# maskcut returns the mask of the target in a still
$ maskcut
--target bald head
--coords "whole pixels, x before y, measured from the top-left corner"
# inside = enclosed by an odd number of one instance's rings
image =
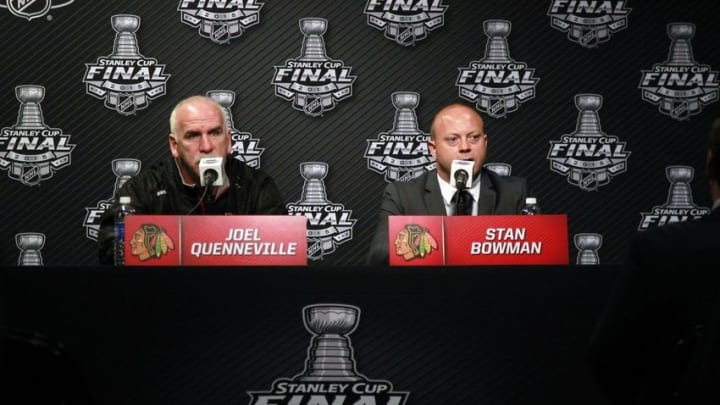
[[[484,122],[481,116],[477,112],[476,110],[464,104],[458,103],[453,103],[441,108],[436,114],[433,119],[430,132],[431,139],[435,140],[439,131],[452,121],[460,119],[469,121],[473,121],[478,124],[481,132],[484,132]]]
[[[200,95],[195,95],[182,100],[174,107],[171,113],[169,122],[170,126],[170,135],[177,139],[177,132],[179,128],[178,116],[182,110],[194,109],[200,106],[212,106],[217,109],[223,118],[223,130],[227,130],[227,115],[225,109],[213,99],[209,97]]]

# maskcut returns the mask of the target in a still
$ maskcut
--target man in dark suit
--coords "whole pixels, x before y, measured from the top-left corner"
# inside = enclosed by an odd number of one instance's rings
[[[475,109],[463,104],[456,103],[443,107],[435,116],[432,123],[428,147],[437,164],[437,169],[409,182],[396,182],[388,184],[383,195],[376,232],[372,241],[367,259],[368,264],[387,264],[389,260],[388,255],[388,215],[455,215],[455,188],[451,183],[450,174],[453,160],[473,161],[473,182],[468,190],[472,198],[472,215],[501,214],[518,214],[522,210],[527,192],[526,179],[517,177],[503,176],[482,168],[487,152],[487,137],[482,119]]]
[[[720,318],[720,271],[716,259],[720,250],[720,118],[713,123],[706,160],[706,170],[713,207],[709,214],[699,219],[664,225],[653,230],[638,233],[631,241],[627,266],[622,269],[606,309],[591,340],[588,357],[592,372],[600,387],[614,404],[720,404],[720,344],[718,330]]]

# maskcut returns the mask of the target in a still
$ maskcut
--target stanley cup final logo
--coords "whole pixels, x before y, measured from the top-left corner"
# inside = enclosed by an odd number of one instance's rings
[[[181,12],[181,22],[197,29],[200,36],[208,38],[213,42],[219,44],[227,44],[232,39],[238,38],[249,28],[259,23],[259,13],[264,3],[258,3],[254,0],[180,0],[177,10]]]
[[[334,252],[336,245],[352,240],[354,226],[357,220],[351,218],[352,211],[345,209],[344,205],[333,203],[327,199],[324,181],[328,171],[328,163],[320,162],[305,162],[300,165],[300,171],[304,179],[304,183],[300,200],[286,205],[289,215],[304,215],[307,219],[308,258],[312,260],[320,260],[326,255]]]
[[[577,265],[599,265],[600,263],[598,252],[602,245],[603,238],[601,234],[593,233],[582,233],[578,234],[575,234],[573,239],[575,246],[578,251],[576,262]]]
[[[302,404],[327,405],[404,405],[408,396],[409,392],[394,392],[392,383],[382,380],[371,380],[356,371],[356,367],[353,350],[349,336],[357,327],[360,315],[360,308],[344,304],[316,304],[303,307],[303,320],[306,329],[312,336],[307,352],[304,371],[292,378],[279,378],[274,381],[270,391],[247,391],[251,398],[250,405],[298,405]]]
[[[691,23],[672,23],[667,25],[667,33],[671,40],[668,59],[664,62],[655,64],[651,70],[642,70],[642,78],[638,87],[642,92],[642,99],[652,104],[658,105],[659,112],[680,121],[689,119],[693,115],[699,114],[704,106],[718,101],[720,90],[717,71],[712,70],[709,65],[698,64],[694,59],[691,41],[696,31],[695,25]]]
[[[0,8],[6,8],[14,15],[25,19],[29,21],[33,19],[42,17],[47,15],[48,20],[52,18],[48,14],[49,10],[63,7],[73,3],[74,0],[57,1],[47,0],[6,0],[4,4],[0,4]]]
[[[131,115],[149,106],[150,101],[164,95],[166,91],[166,83],[171,76],[164,73],[165,65],[159,64],[155,58],[147,58],[140,54],[136,32],[140,25],[141,20],[139,16],[133,15],[113,15],[111,19],[111,24],[116,33],[112,54],[97,59],[96,63],[86,63],[86,69],[83,81],[86,85],[86,93],[92,96],[105,101],[105,106],[116,111],[122,115]]]
[[[477,109],[495,118],[505,118],[508,113],[516,111],[521,103],[535,98],[535,87],[540,79],[533,77],[534,69],[528,68],[527,63],[514,61],[510,56],[507,38],[511,30],[511,22],[506,20],[488,20],[483,23],[484,31],[488,38],[483,59],[476,61],[472,61],[468,67],[459,69],[460,73],[455,84],[459,87],[459,97],[475,104]]]
[[[231,108],[235,101],[236,96],[235,92],[227,90],[211,90],[206,95],[215,101],[224,108],[227,119],[227,126],[230,131],[232,144],[232,155],[238,160],[244,162],[249,167],[256,168],[260,168],[260,155],[264,152],[264,148],[259,148],[259,139],[253,138],[252,133],[239,131],[235,126],[233,121]]]
[[[45,87],[37,85],[20,85],[15,88],[16,97],[20,104],[16,125],[2,128],[0,135],[0,169],[7,170],[9,177],[29,186],[36,186],[42,181],[51,178],[56,171],[71,164],[71,153],[76,145],[70,144],[70,135],[57,128],[51,128],[45,124],[40,103],[45,95]]]
[[[641,220],[637,230],[642,231],[670,223],[681,222],[692,219],[697,219],[710,213],[710,209],[698,206],[693,203],[692,191],[690,187],[690,183],[694,176],[694,169],[689,166],[678,166],[666,166],[666,176],[670,184],[668,192],[667,200],[664,205],[654,206],[650,212],[645,212],[641,213]]]
[[[27,232],[25,233],[20,233],[15,235],[16,245],[20,251],[17,264],[19,266],[43,266],[43,260],[40,251],[44,246],[46,237],[43,233]]]
[[[367,160],[368,168],[373,171],[384,176],[386,182],[399,181],[408,181],[418,177],[427,171],[435,170],[436,164],[435,160],[429,152],[427,145],[430,134],[420,131],[415,110],[418,106],[420,97],[418,93],[410,92],[397,92],[392,94],[392,102],[396,109],[394,118],[393,127],[390,131],[379,133],[376,139],[367,139],[368,145],[364,156]]]
[[[587,1],[565,0],[553,0],[547,15],[551,17],[551,26],[559,31],[567,32],[567,36],[570,41],[577,43],[586,48],[596,48],[601,44],[608,41],[614,33],[625,29],[628,25],[627,20],[631,9],[626,7],[626,1]]]
[[[136,159],[126,159],[114,159],[111,164],[112,170],[116,177],[112,196],[104,200],[100,200],[95,206],[85,207],[86,213],[84,218],[83,225],[86,230],[86,237],[97,242],[100,228],[100,220],[105,211],[112,206],[119,189],[130,179],[138,174],[141,168],[141,161]]]
[[[368,0],[364,12],[367,16],[368,25],[383,31],[386,38],[390,39],[403,46],[413,45],[418,41],[426,38],[429,32],[444,25],[444,16],[448,6],[442,4],[442,0],[413,0],[409,1],[403,0]]]
[[[550,141],[551,146],[547,157],[550,161],[551,170],[567,177],[567,181],[585,191],[597,191],[599,187],[608,184],[613,177],[625,172],[627,167],[627,160],[631,152],[625,150],[626,143],[620,141],[616,136],[608,135],[602,132],[598,111],[602,105],[602,96],[594,94],[580,94],[575,96],[575,105],[579,111],[575,132],[563,135],[559,141]]]
[[[304,18],[299,21],[300,30],[304,36],[302,44],[301,56],[296,59],[288,59],[284,66],[275,66],[275,72],[272,82],[275,88],[275,95],[287,101],[292,101],[293,108],[313,117],[321,116],[324,112],[335,108],[336,102],[349,98],[352,94],[352,87],[355,77],[350,75],[351,67],[345,66],[343,61],[331,59],[327,56],[323,36],[326,31],[328,23],[326,19],[318,18]]]

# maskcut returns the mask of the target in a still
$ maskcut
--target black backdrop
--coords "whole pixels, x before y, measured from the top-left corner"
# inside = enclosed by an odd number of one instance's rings
[[[487,41],[482,22],[500,18],[513,23],[508,40],[511,57],[535,69],[536,95],[505,118],[486,118],[490,149],[488,161],[512,164],[512,174],[527,177],[546,213],[568,213],[570,233],[600,233],[604,238],[599,253],[601,263],[620,263],[628,237],[637,229],[642,213],[666,202],[669,184],[664,172],[669,165],[686,165],[696,169],[691,186],[695,204],[710,206],[702,169],[708,129],[718,106],[712,103],[688,119],[679,121],[659,112],[657,107],[641,99],[640,72],[666,60],[670,44],[666,25],[677,22],[695,23],[696,32],[691,42],[695,62],[719,68],[716,1],[630,1],[626,29],[615,32],[608,41],[590,49],[568,40],[567,35],[551,27],[548,1],[448,1],[443,25],[412,46],[399,46],[367,23],[363,1],[265,1],[258,24],[225,45],[215,44],[181,21],[176,2],[115,1],[105,2],[76,1],[29,21],[14,15],[6,8],[0,8],[2,67],[0,78],[0,126],[13,127],[19,117],[15,86],[31,84],[44,86],[46,93],[41,105],[45,124],[71,135],[71,164],[33,187],[0,174],[1,205],[0,246],[2,265],[17,264],[19,251],[14,237],[21,232],[44,233],[43,262],[50,265],[87,265],[96,263],[96,243],[85,235],[86,210],[111,197],[116,177],[111,170],[111,161],[123,158],[141,159],[143,168],[167,155],[168,116],[173,105],[183,97],[218,89],[231,90],[237,95],[232,110],[236,128],[251,133],[263,149],[261,167],[275,177],[287,202],[299,201],[303,184],[299,169],[302,162],[325,161],[330,167],[324,182],[329,200],[352,211],[352,239],[312,264],[361,264],[374,228],[384,181],[383,176],[368,170],[364,156],[367,140],[392,129],[395,110],[391,102],[392,92],[411,91],[421,94],[417,114],[419,128],[428,133],[432,113],[442,104],[458,100],[457,70],[483,58]],[[109,19],[116,14],[135,14],[142,19],[137,35],[140,53],[167,66],[167,92],[133,115],[123,116],[87,94],[83,79],[85,65],[111,53],[114,35]],[[322,17],[329,22],[324,39],[328,56],[353,68],[352,96],[317,118],[291,108],[291,103],[276,96],[271,82],[275,67],[299,56],[302,37],[297,22],[304,17]],[[575,94],[596,93],[604,98],[599,114],[603,131],[627,143],[627,170],[596,191],[584,191],[549,169],[548,143],[576,130]],[[569,240],[572,262],[578,249]]]

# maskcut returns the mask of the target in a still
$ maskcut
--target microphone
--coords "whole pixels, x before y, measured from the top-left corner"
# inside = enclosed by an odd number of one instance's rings
[[[458,190],[462,190],[462,189],[466,188],[467,178],[468,180],[468,174],[466,170],[462,169],[459,169],[455,172],[454,177],[455,183]]]
[[[223,158],[217,157],[210,157],[206,158],[201,158],[199,163],[200,185],[203,186],[223,186],[224,182],[224,177],[222,176],[223,170]]]
[[[452,185],[459,190],[462,190],[469,187],[472,183],[472,176],[474,165],[474,161],[458,160],[453,160],[451,166],[451,185]]]

